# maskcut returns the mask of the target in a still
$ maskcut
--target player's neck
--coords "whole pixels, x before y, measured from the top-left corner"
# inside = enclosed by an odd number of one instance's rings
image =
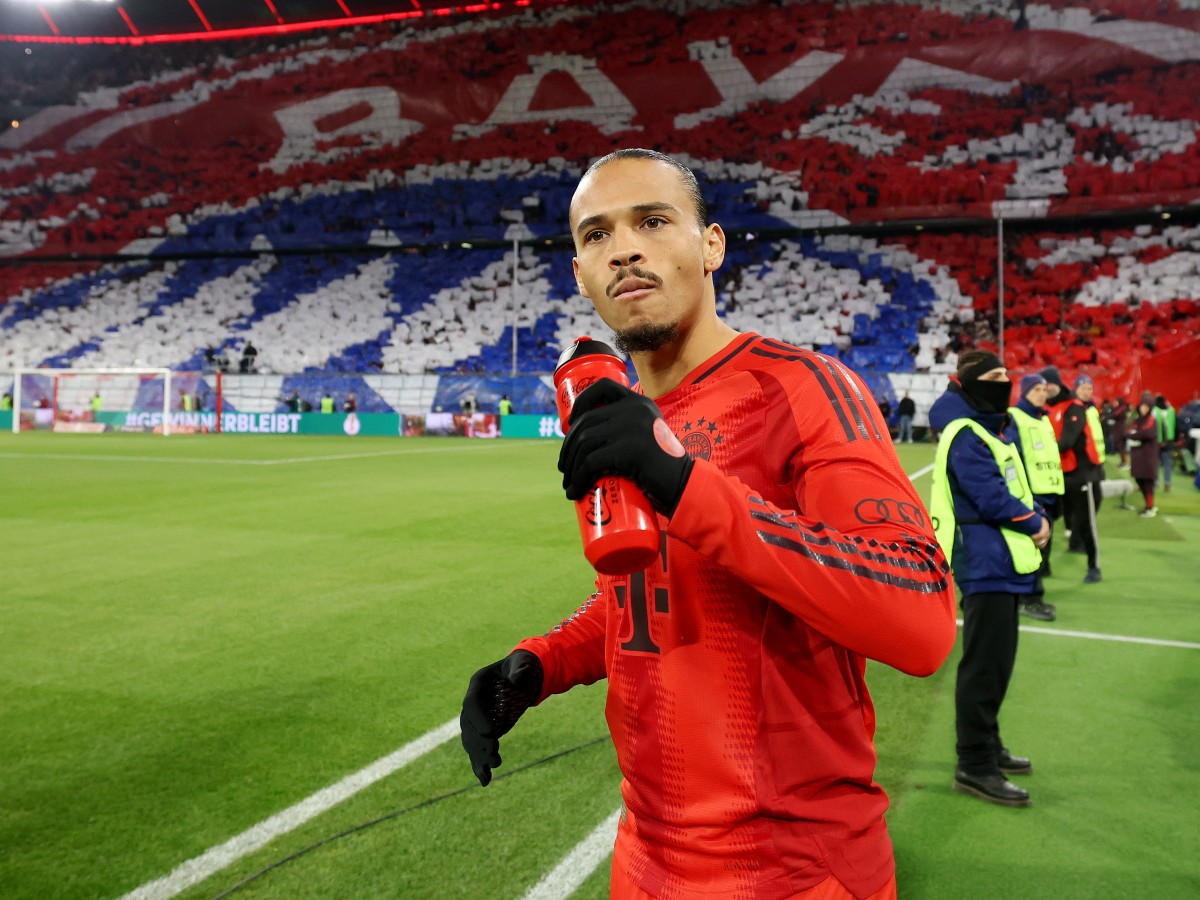
[[[653,399],[663,396],[678,386],[695,368],[725,347],[740,334],[714,315],[698,323],[669,345],[656,351],[633,352],[631,357],[641,388],[645,395]]]

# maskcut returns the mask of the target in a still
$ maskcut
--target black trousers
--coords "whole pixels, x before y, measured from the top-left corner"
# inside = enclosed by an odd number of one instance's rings
[[[1018,595],[1007,593],[982,593],[962,597],[964,617],[962,657],[957,672],[956,695],[956,745],[959,767],[969,774],[979,776],[998,773],[997,757],[1003,745],[999,732],[998,717],[1014,669],[1018,640]]]
[[[1037,575],[1037,581],[1033,593],[1028,596],[1023,596],[1018,599],[1023,602],[1039,603],[1044,602],[1045,589],[1043,579],[1051,575],[1051,566],[1050,557],[1055,523],[1062,517],[1062,505],[1061,501],[1045,508],[1050,521],[1051,535],[1047,542],[1041,549],[1041,562]]]
[[[1070,546],[1081,549],[1086,553],[1089,568],[1099,568],[1098,533],[1096,519],[1102,500],[1101,490],[1099,482],[1086,482],[1079,484],[1066,483],[1064,498],[1065,520],[1066,527],[1071,531]]]

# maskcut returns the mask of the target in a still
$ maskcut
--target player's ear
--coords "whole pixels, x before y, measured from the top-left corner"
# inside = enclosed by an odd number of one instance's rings
[[[580,267],[578,258],[574,257],[572,260],[573,271],[578,291],[580,295],[588,299],[591,299],[584,283],[580,275]]]
[[[725,253],[726,239],[723,230],[719,224],[713,223],[706,228],[703,234],[703,247],[704,269],[706,273],[715,272],[722,265]]]

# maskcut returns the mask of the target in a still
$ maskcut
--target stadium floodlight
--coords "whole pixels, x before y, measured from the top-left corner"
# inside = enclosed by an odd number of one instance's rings
[[[171,433],[172,370],[165,368],[19,368],[14,371],[12,431],[19,434],[23,420],[52,430],[93,430],[84,426],[99,424],[90,398],[96,396],[113,411],[131,413],[140,407],[151,410],[164,436]]]

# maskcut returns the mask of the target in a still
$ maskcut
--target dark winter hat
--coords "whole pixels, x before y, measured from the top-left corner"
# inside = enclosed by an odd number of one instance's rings
[[[1020,382],[1019,389],[1021,397],[1025,397],[1029,392],[1034,387],[1046,384],[1046,379],[1037,373],[1024,376]]]
[[[957,371],[959,378],[963,383],[977,379],[988,372],[996,368],[1003,368],[1003,363],[997,355],[991,351],[973,350],[960,355]]]
[[[1046,366],[1040,373],[1043,378],[1049,383],[1055,384],[1065,389],[1065,384],[1056,366]]]
[[[1094,384],[1093,379],[1085,373],[1086,374],[1080,374],[1076,379],[1073,386],[1077,389],[1084,384]]]

